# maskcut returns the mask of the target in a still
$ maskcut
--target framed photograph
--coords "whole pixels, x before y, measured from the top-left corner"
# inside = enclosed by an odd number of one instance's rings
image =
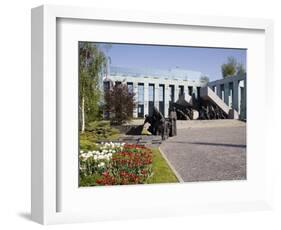
[[[271,129],[268,111],[273,108],[271,85],[273,81],[273,24],[271,20],[160,14],[153,12],[129,12],[48,5],[32,9],[32,219],[43,224],[51,224],[116,219],[141,218],[215,212],[228,212],[271,209],[272,192],[270,135]]]

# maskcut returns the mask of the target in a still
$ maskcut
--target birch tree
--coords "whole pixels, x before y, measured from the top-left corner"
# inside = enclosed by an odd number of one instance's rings
[[[106,56],[99,46],[93,43],[85,42],[79,42],[79,102],[80,100],[79,109],[80,131],[81,129],[82,134],[85,130],[86,125],[90,122],[98,119],[99,111],[100,96],[101,94],[99,88],[99,80],[101,76],[105,73],[107,65]]]

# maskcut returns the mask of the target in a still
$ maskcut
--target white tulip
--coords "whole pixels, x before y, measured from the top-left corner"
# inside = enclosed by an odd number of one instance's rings
[[[98,167],[104,167],[105,165],[104,161],[103,163],[102,161],[99,165],[98,163]]]

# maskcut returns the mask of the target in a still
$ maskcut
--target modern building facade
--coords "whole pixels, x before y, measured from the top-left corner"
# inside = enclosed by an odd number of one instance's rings
[[[185,70],[179,68],[168,70],[146,69],[111,67],[109,72],[103,80],[104,89],[110,87],[110,84],[127,84],[129,90],[131,90],[135,95],[135,100],[137,105],[133,112],[133,118],[143,118],[147,114],[151,115],[153,107],[157,107],[162,114],[167,117],[170,103],[177,101],[180,96],[184,97],[186,101],[190,101],[193,93],[196,98],[200,97],[200,88],[209,86],[230,108],[235,109],[240,115],[242,119],[246,119],[246,76],[235,76],[211,82],[200,79],[204,75],[200,72]]]
[[[181,95],[185,96],[185,100],[190,100],[192,94],[194,93],[196,97],[200,95],[200,88],[206,86],[208,82],[200,80],[202,73],[198,72],[178,69],[172,69],[167,71],[152,69],[135,69],[115,67],[110,67],[110,75],[104,79],[104,87],[109,87],[110,82],[113,84],[124,83],[128,85],[128,89],[134,92],[137,105],[133,113],[133,118],[143,118],[147,114],[151,114],[154,106],[166,117],[168,116],[169,103],[176,102]]]
[[[232,76],[222,79],[214,81],[208,83],[208,87],[209,87],[223,100],[225,104],[229,106],[229,108],[235,109],[238,113],[239,114],[239,118],[243,120],[247,118],[246,114],[247,114],[246,110],[247,106],[246,107],[247,95],[246,91],[247,85],[246,74],[242,74],[244,75],[240,75]]]

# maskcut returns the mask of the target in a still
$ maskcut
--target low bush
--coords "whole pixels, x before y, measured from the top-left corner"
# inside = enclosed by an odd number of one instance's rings
[[[96,150],[97,148],[96,149],[96,144],[97,138],[95,134],[91,132],[84,132],[86,133],[81,133],[80,136],[80,149],[87,150]]]
[[[120,134],[119,130],[116,129],[111,127],[109,121],[97,121],[95,122],[91,122],[87,127],[85,132],[84,133],[80,133],[80,149],[85,150],[97,150],[96,143],[96,142],[101,141],[112,141],[118,139],[118,138]]]
[[[94,136],[96,141],[102,140],[106,140],[110,138],[112,140],[116,139],[116,135],[117,136],[120,134],[119,130],[116,129],[111,127],[109,121],[95,121],[95,122],[88,123],[90,124],[86,127],[86,132],[90,132]]]

